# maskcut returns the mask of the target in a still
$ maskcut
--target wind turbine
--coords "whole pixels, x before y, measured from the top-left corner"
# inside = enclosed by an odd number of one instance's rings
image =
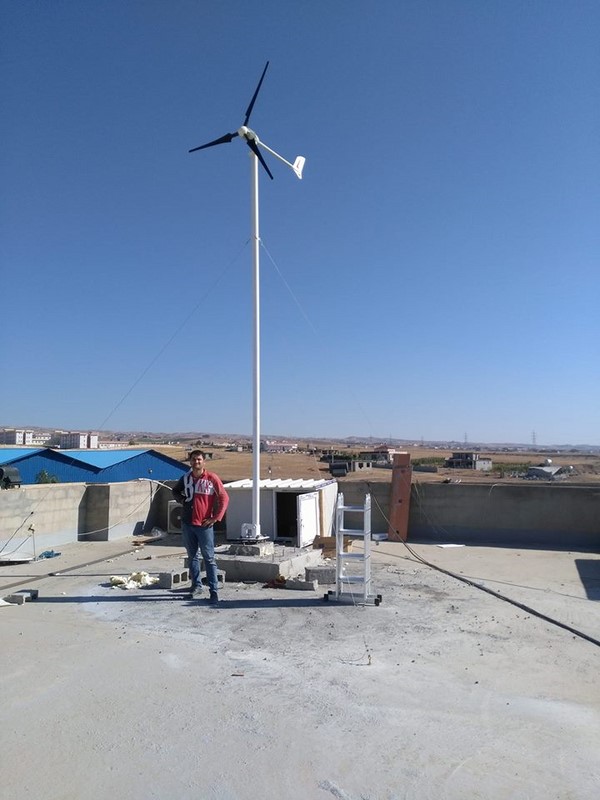
[[[260,258],[258,162],[273,180],[273,176],[259,148],[263,149],[281,161],[293,170],[298,179],[302,179],[302,172],[306,159],[299,155],[292,164],[262,142],[254,131],[247,127],[269,64],[268,60],[246,111],[242,126],[235,132],[226,134],[205,144],[191,149],[189,153],[231,142],[234,138],[239,137],[246,141],[251,153],[252,221],[253,267],[253,457],[252,506],[252,523],[242,523],[241,539],[251,541],[267,538],[261,534],[260,517]]]

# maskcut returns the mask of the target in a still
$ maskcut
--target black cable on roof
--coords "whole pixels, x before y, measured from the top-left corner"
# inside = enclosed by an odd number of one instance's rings
[[[434,564],[423,558],[410,547],[406,542],[402,540],[400,532],[394,529],[400,538],[404,546],[414,558],[429,567],[472,587],[487,593],[494,597],[510,604],[526,612],[555,626],[563,629],[599,647],[600,647],[600,640],[586,634],[580,630],[560,621],[526,605],[503,595],[485,586],[458,574]],[[375,496],[373,496],[380,512],[391,528],[391,523],[381,508]],[[366,485],[371,489],[371,484],[365,480]]]

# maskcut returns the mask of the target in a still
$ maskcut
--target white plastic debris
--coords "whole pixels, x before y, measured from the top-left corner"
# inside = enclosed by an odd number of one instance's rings
[[[110,576],[110,583],[113,588],[133,589],[150,586],[158,582],[160,578],[151,576],[146,572],[134,572],[129,577],[121,576]]]

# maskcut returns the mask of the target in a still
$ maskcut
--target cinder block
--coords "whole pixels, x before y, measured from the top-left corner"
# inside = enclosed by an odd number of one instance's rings
[[[302,580],[299,578],[286,578],[283,588],[295,590],[314,591],[316,592],[318,589],[318,580],[307,581],[309,580]]]
[[[226,578],[226,571],[217,568],[217,581],[224,585]],[[200,561],[201,574],[200,572],[201,581],[204,582],[206,578],[206,572],[204,568],[204,561],[202,558]],[[184,567],[189,570],[189,558],[185,557],[184,560]]]
[[[225,571],[217,569],[217,580],[223,588],[226,579],[226,575]],[[200,574],[201,582],[204,583],[206,582],[206,572],[202,571]]]
[[[319,584],[325,585],[336,584],[336,566],[313,566],[311,567],[306,567],[305,572],[305,577],[307,581],[318,581]]]
[[[2,599],[7,603],[17,605],[22,605],[26,603],[26,599],[23,595],[19,594],[12,594],[3,597]]]
[[[154,584],[154,588],[169,589],[175,588],[189,581],[189,574],[187,569],[180,571],[163,572],[158,575],[159,580],[158,583]]]
[[[19,595],[25,597],[25,602],[32,601],[36,600],[39,595],[39,590],[35,589],[25,589],[16,591],[13,595]]]

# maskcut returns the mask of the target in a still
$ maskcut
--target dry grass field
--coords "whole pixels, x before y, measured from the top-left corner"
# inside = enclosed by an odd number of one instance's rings
[[[450,479],[471,482],[494,483],[500,481],[507,482],[523,480],[511,475],[517,465],[541,465],[547,458],[551,458],[554,465],[573,466],[573,475],[568,482],[579,483],[600,483],[600,456],[573,453],[551,454],[547,452],[500,452],[490,451],[479,453],[492,458],[493,470],[488,473],[470,470],[447,469],[440,465],[435,473],[413,471],[413,481],[426,482]],[[319,461],[318,457],[302,453],[280,453],[272,454],[262,453],[261,458],[261,478],[289,478],[326,479],[330,477],[327,463]],[[206,449],[214,455],[206,465],[226,482],[252,477],[252,457],[250,452],[229,452],[216,448]],[[364,479],[371,481],[391,481],[391,470],[380,467],[349,474],[338,481],[348,481]],[[430,449],[416,446],[407,448],[414,464],[423,459],[444,459],[452,455],[450,450]],[[160,446],[153,447],[175,459],[185,461],[190,448],[181,446]]]

